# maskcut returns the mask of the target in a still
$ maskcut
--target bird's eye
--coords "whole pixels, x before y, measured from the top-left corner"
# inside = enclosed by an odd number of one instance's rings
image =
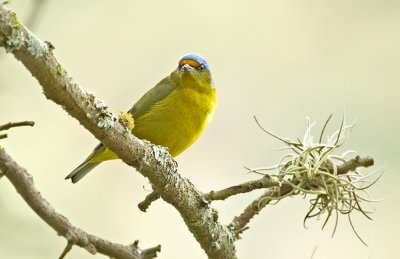
[[[201,71],[205,70],[205,65],[204,64],[200,64],[199,68],[198,66],[199,70],[201,70]]]

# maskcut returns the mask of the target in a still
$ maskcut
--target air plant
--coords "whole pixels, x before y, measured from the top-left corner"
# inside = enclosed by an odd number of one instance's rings
[[[307,118],[307,128],[302,140],[298,139],[294,141],[280,137],[264,129],[255,118],[256,122],[263,131],[275,138],[281,141],[285,144],[284,150],[289,150],[290,152],[282,156],[278,164],[268,168],[259,168],[250,170],[251,172],[266,175],[265,171],[276,170],[276,174],[270,175],[278,180],[282,185],[286,184],[292,187],[291,191],[285,195],[281,196],[278,191],[270,197],[266,197],[266,199],[278,201],[287,196],[295,195],[299,194],[305,197],[312,197],[310,200],[310,207],[304,218],[304,227],[307,220],[316,217],[319,219],[322,215],[327,214],[322,227],[325,227],[332,215],[335,215],[335,223],[332,236],[335,234],[338,222],[339,214],[347,215],[350,224],[354,232],[363,244],[367,245],[362,239],[355,229],[350,217],[354,211],[358,211],[367,218],[371,219],[369,215],[373,212],[366,209],[364,204],[374,202],[367,190],[378,181],[383,173],[383,167],[367,175],[362,174],[357,170],[357,166],[350,166],[350,160],[359,166],[370,166],[374,163],[372,158],[361,158],[357,155],[353,160],[348,159],[349,154],[358,154],[352,150],[346,151],[339,155],[335,154],[340,146],[341,147],[349,137],[354,124],[346,124],[344,115],[340,127],[331,135],[326,137],[326,141],[322,141],[328,124],[332,116],[331,114],[326,121],[319,135],[318,142],[315,142],[312,133],[312,128],[316,125]]]

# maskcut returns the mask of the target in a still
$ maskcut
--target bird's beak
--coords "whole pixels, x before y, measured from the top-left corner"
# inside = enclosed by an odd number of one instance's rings
[[[191,66],[188,64],[184,64],[186,65],[182,66],[180,70],[186,72],[191,72],[196,70]]]

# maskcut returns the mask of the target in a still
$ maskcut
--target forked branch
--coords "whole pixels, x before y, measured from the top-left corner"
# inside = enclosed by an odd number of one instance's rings
[[[208,256],[212,258],[235,258],[234,238],[231,231],[219,222],[216,211],[205,201],[202,194],[196,190],[192,184],[178,174],[176,163],[165,148],[155,145],[137,138],[117,120],[116,116],[109,112],[106,105],[100,100],[77,85],[54,56],[52,52],[54,48],[50,43],[41,41],[31,32],[24,27],[17,19],[16,14],[8,10],[0,4],[0,45],[22,62],[25,66],[39,82],[46,97],[62,107],[83,126],[127,164],[133,166],[140,173],[148,179],[161,198],[176,208],[179,212],[189,229]]]
[[[84,248],[89,252],[93,254],[97,253],[97,252],[108,256],[114,258],[126,259],[155,258],[155,254],[143,253],[143,250],[140,249],[131,245],[124,245],[111,242],[107,240],[88,233],[72,224],[66,217],[56,211],[47,200],[42,197],[40,193],[35,187],[33,182],[33,178],[25,169],[20,166],[6,153],[4,149],[0,148],[0,170],[10,181],[14,186],[16,190],[22,197],[25,201],[36,213],[40,217],[61,236],[67,239],[68,244],[67,248],[73,244]],[[66,254],[70,249],[65,249]],[[157,247],[159,252],[160,248],[161,247]]]

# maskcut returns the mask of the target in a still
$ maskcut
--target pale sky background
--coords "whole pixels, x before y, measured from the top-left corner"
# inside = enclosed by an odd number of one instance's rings
[[[113,112],[126,110],[149,89],[176,68],[179,58],[189,52],[199,53],[208,60],[213,73],[218,95],[218,105],[213,121],[198,141],[178,158],[180,172],[203,191],[214,190],[254,179],[258,176],[247,174],[243,166],[254,167],[273,165],[282,156],[281,143],[263,133],[256,125],[252,117],[256,115],[264,127],[283,136],[293,138],[303,136],[306,115],[317,122],[316,133],[331,112],[335,115],[329,132],[339,125],[344,108],[349,121],[357,122],[350,139],[341,150],[352,149],[375,158],[376,167],[387,166],[386,174],[371,191],[375,198],[386,198],[376,204],[372,222],[359,215],[353,215],[353,221],[360,234],[370,246],[366,248],[353,233],[345,216],[341,217],[336,235],[331,239],[333,221],[322,231],[322,221],[311,220],[306,230],[301,223],[310,203],[300,197],[286,199],[277,205],[268,207],[250,223],[250,227],[236,244],[239,258],[310,258],[314,248],[318,247],[314,259],[397,258],[400,233],[400,164],[400,103],[400,1],[332,0],[234,1],[230,0],[180,1],[143,0],[120,1],[86,0],[55,1],[49,0],[34,31],[40,38],[54,43],[56,57],[78,84],[105,101]],[[155,202],[145,214],[136,207],[148,193],[150,186],[142,176],[120,161],[107,162],[98,167],[79,184],[74,185],[64,180],[65,176],[87,156],[98,142],[91,134],[59,107],[45,98],[38,83],[20,63],[0,49],[0,124],[10,121],[33,120],[36,126],[11,130],[8,138],[0,143],[15,160],[32,174],[36,185],[57,210],[66,216],[77,226],[97,235],[126,244],[138,239],[142,248],[162,244],[162,250],[158,258],[185,258],[198,259],[206,257],[174,208],[162,201]],[[0,258],[58,258],[67,243],[32,212],[4,177],[0,182]],[[227,224],[260,192],[254,192],[214,204],[222,222]],[[10,5],[23,23],[29,15],[32,0],[14,0]],[[107,258],[101,255],[94,256],[75,246],[66,258]]]

